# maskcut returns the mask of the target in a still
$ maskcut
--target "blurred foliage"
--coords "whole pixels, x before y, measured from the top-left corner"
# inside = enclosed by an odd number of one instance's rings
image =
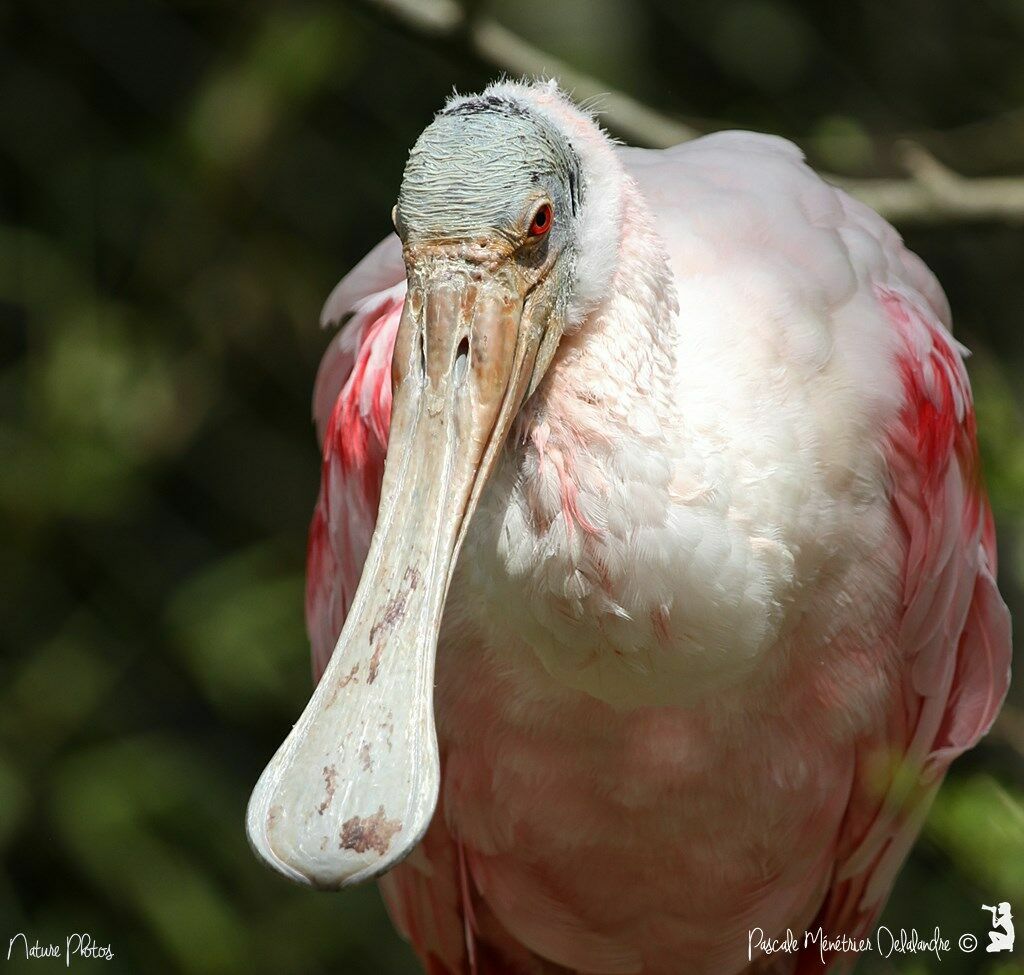
[[[331,897],[294,889],[256,864],[245,844],[241,819],[249,789],[309,693],[309,669],[301,615],[304,534],[319,472],[307,406],[312,377],[326,338],[315,327],[319,304],[337,278],[386,232],[406,150],[451,88],[477,89],[496,72],[452,47],[408,35],[360,6],[336,1],[240,4],[120,0],[52,6],[21,0],[0,5],[0,456],[0,507],[5,518],[0,613],[0,935],[23,931],[46,942],[83,929],[116,950],[110,971],[216,973],[412,972],[411,954],[393,933],[373,888]],[[894,172],[887,146],[901,133],[930,134],[930,143],[964,173],[1024,172],[1024,8],[1018,0],[865,0],[837,6],[802,0],[577,0],[499,4],[483,6],[521,35],[577,67],[683,118],[774,131],[797,138],[817,164],[850,174]],[[906,231],[909,242],[944,280],[971,361],[987,475],[1000,529],[1002,588],[1018,618],[1024,605],[1024,241],[1019,227],[951,225]],[[951,773],[886,913],[888,925],[982,934],[989,926],[978,905],[1006,899],[1024,913],[1024,783],[1021,721],[1007,723]],[[1019,962],[953,953],[942,962],[943,972],[1020,972]],[[927,960],[866,958],[862,972],[928,972]]]

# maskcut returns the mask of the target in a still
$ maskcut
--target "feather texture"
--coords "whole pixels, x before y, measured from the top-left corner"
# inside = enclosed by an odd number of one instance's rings
[[[442,804],[420,848],[381,882],[390,911],[430,972],[738,972],[747,969],[747,932],[822,927],[830,936],[866,932],[877,916],[949,763],[987,731],[1007,690],[1010,622],[995,584],[994,534],[978,466],[970,389],[938,282],[882,219],[815,176],[789,142],[748,133],[722,133],[662,152],[611,148],[597,127],[552,88],[503,84],[500,92],[535,105],[575,143],[595,189],[609,202],[594,216],[600,251],[580,252],[587,282],[579,327],[564,338],[548,376],[525,407],[475,516],[450,590],[439,650],[436,705],[443,771]],[[390,417],[390,360],[405,290],[397,238],[390,237],[334,290],[323,315],[328,323],[349,319],[324,355],[313,405],[323,444],[322,484],[310,534],[307,612],[316,673],[327,663],[355,589],[376,516]],[[817,951],[781,964],[819,971]]]

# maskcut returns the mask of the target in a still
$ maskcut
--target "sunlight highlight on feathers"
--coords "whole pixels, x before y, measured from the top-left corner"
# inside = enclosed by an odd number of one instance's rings
[[[588,972],[744,972],[748,928],[869,932],[948,765],[988,730],[1006,691],[1010,621],[995,584],[994,536],[979,469],[971,394],[945,297],[935,278],[882,218],[817,177],[786,140],[750,133],[722,132],[660,152],[615,147],[595,122],[596,101],[577,108],[550,81],[531,85],[502,79],[478,95],[453,95],[441,112],[487,112],[487,139],[542,130],[578,157],[586,192],[571,234],[577,251],[567,327],[544,379],[521,409],[471,523],[450,587],[441,634],[435,702],[443,768],[441,805],[419,849],[381,881],[389,910],[433,974],[478,971],[532,972],[554,964]],[[351,318],[326,352],[313,407],[325,443],[321,493],[310,536],[307,618],[319,672],[337,639],[372,532],[387,440],[391,353],[406,274],[392,236],[336,287],[324,310],[325,323]],[[797,970],[817,971],[816,950],[796,961]],[[500,177],[519,186],[511,152]]]

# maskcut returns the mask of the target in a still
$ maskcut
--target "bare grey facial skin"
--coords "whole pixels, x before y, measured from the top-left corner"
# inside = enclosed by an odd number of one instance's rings
[[[471,238],[494,233],[506,235],[511,242],[519,238],[524,214],[532,217],[531,205],[547,199],[561,219],[552,226],[551,239],[556,247],[564,246],[569,236],[579,205],[579,161],[569,142],[542,117],[516,104],[492,98],[462,103],[439,115],[416,141],[407,163],[398,202],[396,228],[403,240],[455,237]]]
[[[578,217],[582,188],[578,159],[569,141],[537,112],[513,100],[490,95],[458,102],[437,116],[415,144],[407,164],[394,217],[403,245],[408,289],[394,349],[392,422],[378,518],[361,581],[335,652],[308,706],[256,785],[248,810],[249,839],[260,857],[295,881],[326,888],[338,888],[380,874],[408,854],[425,832],[436,806],[440,777],[432,698],[436,644],[448,588],[466,529],[520,407],[545,375],[563,332],[578,257]],[[384,759],[370,764],[360,760],[368,748]]]

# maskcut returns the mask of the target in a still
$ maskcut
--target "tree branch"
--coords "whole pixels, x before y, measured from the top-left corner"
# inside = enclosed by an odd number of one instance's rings
[[[653,148],[662,148],[700,136],[701,132],[646,105],[574,69],[557,58],[540,50],[492,19],[472,17],[454,0],[362,0],[363,5],[382,13],[417,35],[459,44],[483,62],[511,75],[554,77],[578,102],[600,102],[599,113],[605,126],[629,142]],[[897,224],[931,224],[971,220],[1011,223],[1024,222],[1024,177],[965,178],[944,166],[919,144],[906,142],[896,148],[906,178],[849,178],[827,173],[821,175]]]
[[[938,223],[953,220],[993,220],[1007,222],[1024,222],[1024,178],[968,178],[961,176],[942,164],[918,143],[904,142],[897,145],[897,155],[908,179],[869,179],[857,180],[831,176],[830,179],[895,223]]]

